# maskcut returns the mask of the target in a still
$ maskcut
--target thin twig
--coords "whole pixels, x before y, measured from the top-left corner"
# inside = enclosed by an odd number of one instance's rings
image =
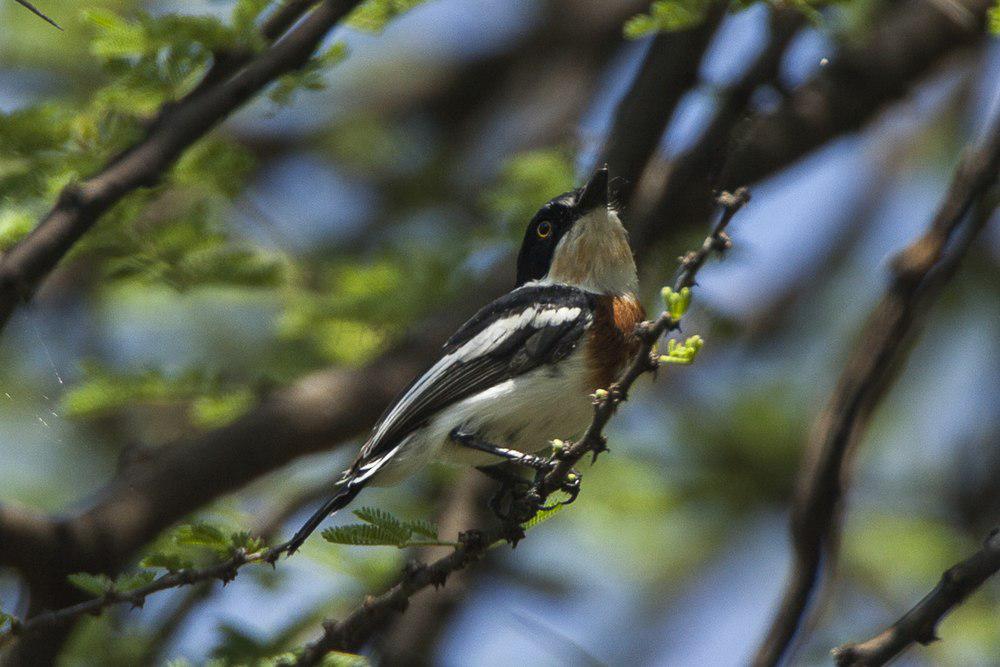
[[[235,578],[240,568],[251,563],[262,562],[270,553],[269,549],[249,553],[239,548],[231,557],[219,563],[202,568],[190,568],[166,573],[148,584],[128,591],[111,590],[103,595],[60,609],[41,613],[24,620],[14,620],[6,631],[0,632],[0,648],[14,638],[44,628],[64,625],[84,615],[98,615],[107,607],[126,604],[138,609],[143,606],[147,597],[161,591],[216,580],[227,583]]]
[[[867,427],[868,421],[908,355],[915,332],[931,301],[953,273],[978,231],[985,225],[991,211],[983,210],[967,215],[976,203],[983,202],[996,182],[1000,159],[1000,118],[996,119],[983,146],[977,151],[968,153],[959,166],[948,192],[928,230],[892,260],[893,278],[871,314],[827,404],[813,426],[792,507],[791,530],[795,559],[779,608],[752,663],[758,667],[776,665],[791,645],[817,585],[824,560],[835,555],[840,512],[851,456]]]
[[[52,19],[41,11],[31,3],[26,0],[14,0],[14,1],[59,30],[62,31],[62,27]]]
[[[365,643],[392,615],[404,611],[411,596],[426,587],[444,585],[448,576],[480,558],[491,546],[506,541],[515,543],[524,536],[518,526],[507,525],[488,531],[468,531],[460,534],[458,547],[451,553],[430,564],[408,567],[399,582],[380,596],[367,598],[363,604],[342,620],[325,622],[321,638],[303,648],[291,664],[305,666],[320,664],[325,655],[334,650],[352,651]],[[555,454],[556,463],[551,470],[535,482],[524,498],[528,511],[517,519],[522,524],[537,513],[550,495],[564,486],[576,463],[589,454],[595,456],[607,448],[603,429],[626,397],[636,379],[659,368],[653,349],[661,335],[678,328],[679,323],[666,311],[654,321],[641,323],[637,328],[641,343],[638,353],[618,381],[605,391],[595,393],[593,420],[581,439]],[[741,188],[736,194],[723,193],[718,200],[725,209],[699,251],[684,256],[681,260],[681,270],[675,284],[677,290],[694,284],[695,278],[709,252],[725,250],[729,244],[724,230],[733,216],[749,199],[749,193]]]
[[[915,643],[926,645],[938,640],[937,625],[949,612],[1000,570],[1000,527],[993,530],[981,549],[971,556],[944,572],[937,586],[899,620],[878,635],[860,643],[845,644],[832,651],[838,667],[877,667],[885,664]]]

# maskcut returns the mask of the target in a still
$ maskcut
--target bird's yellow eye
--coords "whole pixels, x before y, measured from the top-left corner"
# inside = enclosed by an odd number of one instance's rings
[[[536,232],[539,238],[545,239],[551,235],[552,231],[552,226],[550,222],[546,221],[542,221],[537,227]]]

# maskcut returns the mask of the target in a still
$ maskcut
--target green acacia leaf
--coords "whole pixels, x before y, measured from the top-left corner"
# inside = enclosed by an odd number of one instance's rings
[[[346,20],[346,24],[358,30],[375,33],[380,32],[385,29],[389,22],[423,3],[426,0],[367,0],[353,11]]]
[[[230,544],[235,549],[242,549],[249,553],[254,553],[260,551],[265,548],[266,543],[263,538],[254,535],[248,531],[241,531],[230,535]]]
[[[322,536],[326,541],[337,544],[361,546],[400,546],[406,539],[400,539],[399,534],[386,530],[380,526],[369,524],[352,524],[328,528],[322,532]]]
[[[102,596],[114,589],[114,581],[108,576],[101,574],[93,574],[80,572],[68,575],[67,580],[76,587],[85,592],[95,596]]]
[[[154,572],[146,570],[139,571],[120,575],[114,580],[114,589],[123,592],[129,592],[150,584],[155,580],[156,576]]]
[[[438,530],[436,526],[427,520],[417,520],[405,522],[406,527],[413,533],[433,540],[438,540]]]
[[[544,509],[537,512],[533,518],[523,524],[523,529],[528,530],[544,522],[549,520],[568,506],[560,503],[570,499],[569,495],[560,491],[550,495],[547,501],[550,505],[554,503],[559,503],[549,509]]]
[[[145,556],[139,563],[140,567],[147,568],[163,568],[170,572],[175,572],[186,569],[191,569],[194,565],[192,561],[178,554],[156,553]]]
[[[659,32],[669,32],[687,29],[698,25],[704,20],[710,3],[706,0],[657,0],[651,5],[648,13],[635,15],[627,21],[624,27],[624,35],[630,39],[638,39],[652,33]]]
[[[204,523],[182,524],[175,533],[175,541],[178,545],[206,547],[227,554],[231,549],[230,541],[219,529]]]
[[[321,663],[322,667],[368,667],[371,663],[365,656],[338,651],[334,651],[327,654]]]
[[[387,511],[376,508],[366,507],[362,507],[353,512],[358,518],[365,522],[379,527],[389,533],[397,536],[397,542],[402,542],[408,540],[412,533],[412,529]]]

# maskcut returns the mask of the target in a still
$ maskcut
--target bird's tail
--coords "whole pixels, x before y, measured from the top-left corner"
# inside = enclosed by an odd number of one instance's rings
[[[311,515],[305,523],[288,542],[283,545],[281,550],[289,555],[298,550],[305,541],[327,517],[344,508],[358,495],[365,485],[365,481],[359,480],[347,480],[338,492]]]

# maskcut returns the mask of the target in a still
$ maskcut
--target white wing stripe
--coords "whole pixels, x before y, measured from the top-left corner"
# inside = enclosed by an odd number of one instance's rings
[[[580,317],[582,310],[578,307],[553,307],[549,303],[541,306],[532,306],[517,314],[508,316],[492,323],[459,348],[441,358],[406,392],[381,423],[370,441],[380,439],[418,395],[441,376],[455,363],[467,361],[483,356],[497,347],[513,333],[529,326],[536,329],[541,329],[547,326],[557,326]]]

